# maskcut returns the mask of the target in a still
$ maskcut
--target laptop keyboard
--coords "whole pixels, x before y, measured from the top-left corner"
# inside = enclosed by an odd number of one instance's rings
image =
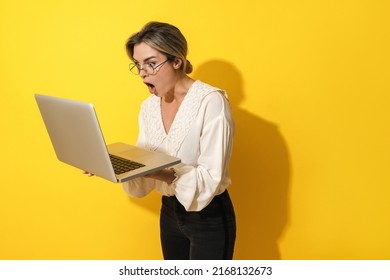
[[[139,163],[126,159],[116,156],[110,154],[110,158],[114,169],[115,174],[119,175],[120,174],[128,172],[145,166],[144,164]]]

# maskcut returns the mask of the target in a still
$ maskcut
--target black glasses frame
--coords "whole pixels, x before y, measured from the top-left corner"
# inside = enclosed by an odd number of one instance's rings
[[[171,59],[168,59],[155,66],[150,65],[150,63],[145,63],[140,66],[142,67],[138,67],[136,64],[132,63],[129,64],[129,69],[131,72],[132,73],[136,75],[140,75],[141,70],[144,70],[147,74],[152,75],[156,74],[157,73],[156,69],[161,66],[165,63]]]

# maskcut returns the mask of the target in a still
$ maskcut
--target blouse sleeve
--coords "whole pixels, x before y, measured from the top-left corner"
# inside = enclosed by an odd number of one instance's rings
[[[230,178],[228,174],[228,166],[230,159],[232,147],[234,128],[229,103],[225,97],[221,94],[212,94],[207,103],[203,117],[204,117],[203,125],[200,138],[200,155],[196,165],[184,165],[176,169],[178,177],[175,183],[175,192],[178,199],[187,211],[199,211],[208,205],[214,196],[219,192],[221,187],[227,187],[230,183]]]

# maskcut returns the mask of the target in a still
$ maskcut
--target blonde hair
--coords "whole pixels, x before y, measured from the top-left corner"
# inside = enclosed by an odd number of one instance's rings
[[[188,74],[192,72],[193,68],[191,64],[187,59],[188,48],[186,39],[178,28],[168,23],[158,22],[153,21],[148,23],[138,32],[129,37],[125,45],[128,56],[133,60],[134,46],[142,42],[166,55],[168,60],[173,61],[178,58],[182,61],[181,70],[183,73]]]

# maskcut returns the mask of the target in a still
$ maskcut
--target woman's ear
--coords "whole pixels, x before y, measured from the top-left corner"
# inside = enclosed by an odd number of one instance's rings
[[[173,61],[173,65],[174,69],[178,69],[180,68],[182,64],[182,60],[179,58],[175,58],[174,63]]]

